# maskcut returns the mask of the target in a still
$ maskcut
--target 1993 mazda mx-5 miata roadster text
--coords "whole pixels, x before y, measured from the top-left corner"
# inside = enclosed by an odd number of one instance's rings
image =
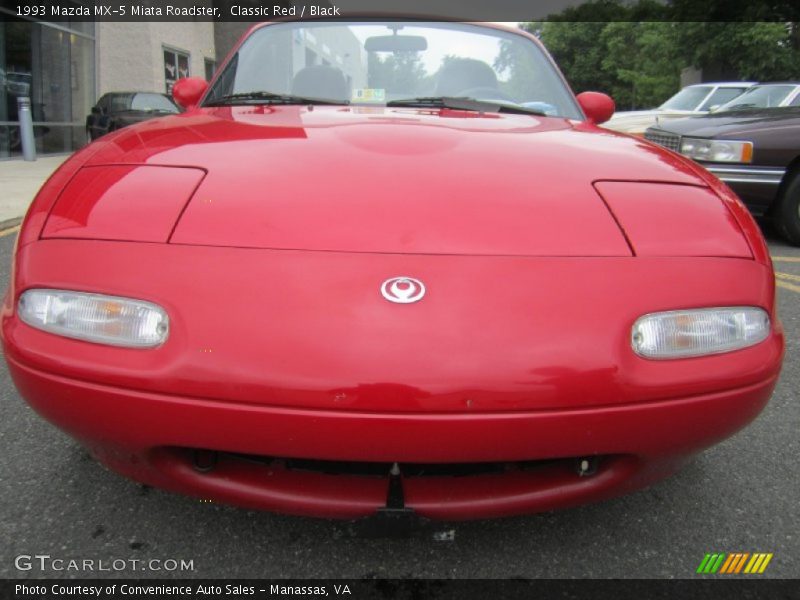
[[[6,359],[19,392],[40,414],[78,439],[103,463],[134,480],[216,501],[289,513],[352,518],[389,508],[433,518],[481,518],[545,510],[594,501],[641,488],[674,472],[693,454],[732,434],[757,416],[775,387],[783,354],[772,267],[762,236],[744,206],[724,184],[688,160],[649,143],[596,127],[613,114],[613,101],[598,92],[574,96],[550,58],[532,35],[499,26],[458,23],[299,21],[256,25],[231,54],[209,87],[195,78],[179,81],[173,94],[187,112],[145,122],[105,136],[75,154],[44,185],[23,222],[1,320]]]

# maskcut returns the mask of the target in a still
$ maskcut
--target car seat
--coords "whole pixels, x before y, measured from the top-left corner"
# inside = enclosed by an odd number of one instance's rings
[[[463,91],[478,88],[487,88],[498,89],[496,74],[492,67],[480,60],[468,58],[457,58],[447,61],[440,70],[437,80],[436,95],[443,96],[451,96],[460,95]]]
[[[324,99],[349,100],[349,89],[344,75],[340,69],[333,67],[321,65],[316,65],[300,69],[294,76],[292,84],[292,94],[299,96]]]

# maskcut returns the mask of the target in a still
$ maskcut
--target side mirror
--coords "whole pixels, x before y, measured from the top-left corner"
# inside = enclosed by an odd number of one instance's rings
[[[172,92],[172,97],[178,105],[186,109],[192,108],[197,105],[208,88],[208,84],[205,79],[198,77],[181,78],[173,85]]]
[[[594,124],[600,124],[609,120],[613,115],[615,111],[615,104],[612,98],[605,94],[597,92],[588,91],[577,95],[577,99],[588,120]]]
[[[91,109],[91,114],[96,115],[100,115],[102,114],[102,110],[97,106],[93,106]]]

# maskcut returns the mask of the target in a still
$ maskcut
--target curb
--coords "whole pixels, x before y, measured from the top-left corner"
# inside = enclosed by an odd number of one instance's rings
[[[21,223],[24,217],[15,217],[13,218],[0,221],[0,231],[1,231],[15,227]]]

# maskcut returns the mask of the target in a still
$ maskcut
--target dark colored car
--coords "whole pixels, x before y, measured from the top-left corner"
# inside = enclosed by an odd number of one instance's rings
[[[168,96],[159,93],[143,92],[112,92],[104,95],[100,98],[87,117],[86,124],[87,138],[91,141],[101,136],[126,126],[161,116],[180,113],[180,109]]]
[[[695,160],[730,186],[739,196],[754,215],[769,217],[786,240],[795,245],[800,245],[800,106],[729,111],[675,120],[663,125],[649,128],[645,133],[645,138]]]

